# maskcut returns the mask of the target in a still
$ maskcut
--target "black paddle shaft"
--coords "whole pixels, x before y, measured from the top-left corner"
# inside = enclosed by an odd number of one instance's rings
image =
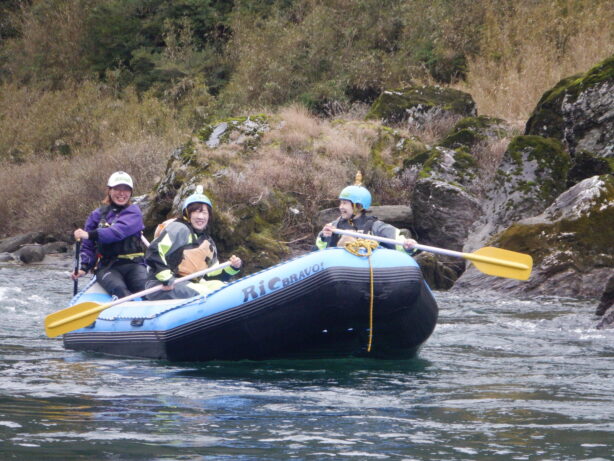
[[[81,242],[82,241],[78,240],[75,243],[75,258],[74,275],[77,276],[79,272],[80,268],[80,252]],[[77,294],[78,292],[78,278],[74,278],[73,291],[73,296]]]

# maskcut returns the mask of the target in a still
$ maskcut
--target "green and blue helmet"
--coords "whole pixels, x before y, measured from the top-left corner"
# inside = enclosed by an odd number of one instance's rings
[[[354,206],[361,205],[364,210],[369,209],[372,199],[370,192],[362,185],[362,175],[360,171],[358,171],[355,180],[355,184],[350,186],[345,187],[341,192],[338,198],[342,200],[347,200],[351,202]]]
[[[372,198],[370,192],[363,186],[352,185],[344,188],[339,195],[339,199],[347,200],[351,202],[355,205],[361,205],[363,209],[367,210],[370,207]]]
[[[211,211],[213,207],[211,202],[209,198],[203,193],[203,187],[200,185],[196,187],[196,191],[185,199],[182,205],[182,214],[186,217],[186,211],[189,205],[196,203],[203,203],[209,206],[209,210]]]

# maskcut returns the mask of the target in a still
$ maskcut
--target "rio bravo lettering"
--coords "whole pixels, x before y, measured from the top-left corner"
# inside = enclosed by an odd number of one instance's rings
[[[255,299],[266,294],[279,289],[284,288],[308,277],[320,271],[324,268],[324,263],[320,263],[303,269],[297,273],[292,274],[287,277],[272,277],[269,279],[262,279],[251,285],[243,289],[244,298],[243,302]]]

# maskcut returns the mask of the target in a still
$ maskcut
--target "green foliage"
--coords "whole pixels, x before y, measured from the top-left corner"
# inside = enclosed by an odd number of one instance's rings
[[[141,92],[157,85],[164,88],[187,76],[203,76],[209,87],[216,91],[222,86],[226,74],[222,64],[221,51],[229,33],[225,20],[232,6],[225,2],[215,2],[211,0],[147,0],[114,0],[102,2],[92,10],[88,18],[87,55],[91,68],[103,78],[111,72],[120,71],[122,84],[134,83]]]
[[[450,82],[464,75],[465,53],[475,52],[477,36],[466,35],[465,30],[472,30],[479,21],[479,12],[470,18],[467,14],[460,14],[461,6],[471,13],[478,11],[470,2],[427,1],[377,0],[315,2],[305,1],[284,2],[285,7],[272,14],[263,14],[262,8],[238,8],[233,12],[231,28],[235,32],[229,44],[229,53],[236,64],[229,85],[223,93],[224,102],[233,107],[244,105],[275,105],[281,102],[300,101],[317,111],[333,103],[344,103],[358,100],[370,103],[383,89],[404,84],[414,78],[420,79],[431,76],[443,82]]]

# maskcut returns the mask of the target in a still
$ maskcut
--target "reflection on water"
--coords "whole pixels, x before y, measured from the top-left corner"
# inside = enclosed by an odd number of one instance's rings
[[[440,324],[415,360],[346,359],[224,362],[173,364],[156,361],[109,357],[64,350],[60,339],[47,339],[42,326],[45,315],[63,307],[73,288],[65,273],[47,268],[4,268],[0,271],[0,459],[231,459],[250,460],[273,459],[442,459],[506,460],[511,459],[612,459],[613,454],[610,440],[614,427],[614,401],[612,379],[614,372],[614,330],[594,330],[593,303],[553,298],[521,300],[488,293],[436,293],[441,309]]]

